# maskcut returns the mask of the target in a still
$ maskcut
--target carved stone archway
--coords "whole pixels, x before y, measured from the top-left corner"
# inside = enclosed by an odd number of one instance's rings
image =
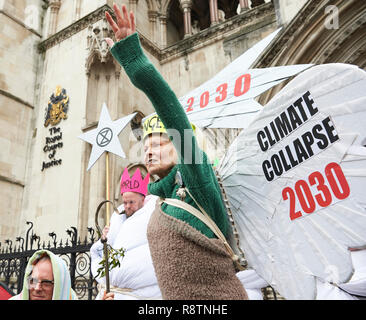
[[[343,1],[341,0],[332,0],[324,1],[310,0],[304,6],[297,15],[286,28],[282,31],[274,42],[262,55],[254,67],[259,68],[288,65],[313,63],[314,64],[337,63],[343,63],[354,64],[366,70],[366,1],[356,0]],[[262,95],[260,101],[262,104],[266,104],[274,95],[282,89],[285,84],[282,84]]]

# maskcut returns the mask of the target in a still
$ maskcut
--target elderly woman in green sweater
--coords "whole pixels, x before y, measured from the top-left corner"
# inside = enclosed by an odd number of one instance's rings
[[[150,174],[157,174],[160,179],[156,182],[149,184],[148,189],[150,193],[158,196],[162,199],[170,198],[183,200],[187,204],[208,214],[225,237],[231,232],[219,185],[207,155],[199,148],[190,123],[175,94],[143,52],[135,29],[134,16],[132,12],[128,15],[126,7],[122,5],[122,12],[114,5],[116,21],[106,11],[106,17],[116,37],[117,43],[108,38],[106,40],[115,59],[122,65],[133,84],[145,93],[152,103],[158,116],[155,120],[155,126],[145,126],[144,141],[145,162]],[[228,253],[224,244],[206,224],[186,210],[166,203],[160,202],[150,220],[147,233],[151,254],[159,285],[164,299],[247,299],[246,291],[237,277],[232,258]],[[184,157],[188,152],[190,160]]]

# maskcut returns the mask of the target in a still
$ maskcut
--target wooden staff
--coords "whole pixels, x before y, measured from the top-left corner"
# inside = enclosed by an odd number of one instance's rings
[[[109,166],[109,153],[107,150],[106,155],[106,201],[110,201],[110,185]],[[109,226],[110,224],[110,207],[108,202],[106,205],[106,225]]]
[[[107,246],[107,237],[103,238],[102,235],[102,231],[99,226],[98,221],[98,215],[100,210],[103,205],[107,203],[107,204],[110,203],[114,206],[112,202],[108,200],[105,200],[99,204],[95,214],[95,222],[96,228],[102,243],[103,243],[103,248],[105,264],[105,268],[106,286],[106,293],[109,293],[110,291],[109,269],[108,247]],[[113,209],[117,211],[118,212],[116,208]]]

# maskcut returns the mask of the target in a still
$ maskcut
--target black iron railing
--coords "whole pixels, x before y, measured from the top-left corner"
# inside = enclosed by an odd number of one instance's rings
[[[95,232],[93,228],[88,228],[88,235],[82,242],[78,234],[77,228],[73,227],[67,230],[68,239],[64,240],[57,241],[57,235],[53,232],[49,233],[50,238],[47,243],[45,241],[41,241],[40,237],[33,232],[33,222],[26,222],[30,226],[27,231],[25,237],[17,237],[15,241],[8,239],[0,243],[0,281],[4,283],[16,294],[20,293],[22,289],[25,270],[29,259],[37,250],[46,249],[60,256],[66,263],[69,268],[72,286],[79,298],[83,300],[94,300],[97,294],[97,284],[91,273],[91,265],[90,248],[96,239],[94,236]]]

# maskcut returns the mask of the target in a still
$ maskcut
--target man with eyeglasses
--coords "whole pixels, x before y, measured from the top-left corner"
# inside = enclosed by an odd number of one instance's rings
[[[32,273],[28,278],[29,294],[29,300],[52,300],[53,290],[54,286],[53,273],[50,257],[46,255],[39,259],[38,263],[34,267]]]
[[[120,184],[122,199],[122,205],[117,209],[123,213],[114,212],[111,217],[110,226],[103,229],[103,237],[107,237],[107,243],[113,248],[117,250],[124,248],[124,255],[120,260],[120,266],[109,270],[110,288],[111,293],[105,294],[105,277],[98,277],[98,270],[101,266],[100,263],[103,259],[103,245],[100,240],[95,243],[90,250],[92,262],[92,273],[98,282],[99,293],[95,300],[132,300],[161,299],[161,293],[157,281],[151,258],[147,237],[147,226],[156,203],[157,196],[147,195],[147,186],[149,182],[149,174],[143,179],[138,168],[131,177],[126,167],[122,175]]]
[[[9,299],[10,300],[77,300],[76,294],[71,287],[71,281],[69,271],[64,260],[47,250],[40,250],[35,252],[31,258],[30,258],[26,268],[23,284],[23,289],[21,293]]]

